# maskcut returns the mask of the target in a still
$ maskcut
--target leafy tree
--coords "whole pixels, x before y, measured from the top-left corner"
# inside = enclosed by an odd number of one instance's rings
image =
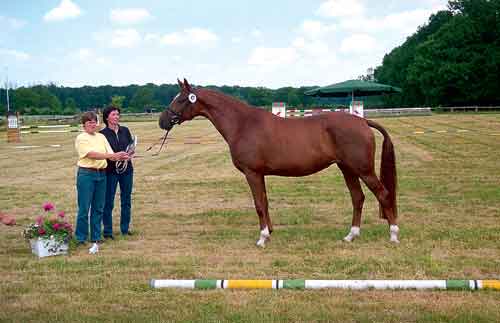
[[[63,114],[67,115],[76,114],[79,112],[79,109],[77,108],[75,100],[72,98],[70,97],[66,99],[65,104],[63,111]]]
[[[123,108],[123,103],[125,99],[125,96],[120,96],[114,95],[111,99],[110,105],[121,109]]]
[[[16,108],[14,110],[22,114],[29,113],[34,109],[38,108],[40,104],[40,95],[32,88],[22,87],[10,92],[12,94],[11,98],[12,106]]]
[[[288,105],[292,107],[298,107],[302,105],[302,104],[297,93],[297,91],[296,89],[292,89],[288,92],[287,99]]]
[[[500,35],[498,27],[500,10],[499,1],[477,0],[472,1],[465,0],[461,1],[451,1],[450,6],[455,14],[452,20],[443,26],[429,39],[421,44],[416,50],[414,63],[409,67],[408,82],[421,91],[426,104],[436,105],[440,104],[451,105],[486,104],[500,102],[500,96],[498,92],[500,65]]]
[[[154,100],[154,93],[153,88],[149,87],[140,87],[137,91],[130,102],[130,109],[134,112],[143,112],[147,108],[159,105],[159,103]]]
[[[484,105],[500,103],[500,96],[498,89],[500,73],[500,0],[450,0],[447,11],[441,11],[430,17],[428,24],[422,27],[402,45],[394,49],[384,57],[383,65],[376,68],[375,77],[378,81],[402,87],[403,94],[390,96],[391,104],[404,106],[427,105]]]
[[[388,105],[405,106],[409,106],[421,104],[421,100],[422,94],[419,88],[414,85],[408,83],[408,68],[414,62],[416,48],[430,37],[452,18],[452,14],[448,11],[441,11],[429,17],[429,23],[419,28],[417,32],[406,40],[404,44],[393,49],[390,53],[385,55],[382,66],[377,67],[374,72],[374,79],[379,82],[401,87],[404,93],[387,96],[386,99]]]
[[[272,91],[269,89],[263,87],[260,87],[256,88],[250,88],[248,91],[247,100],[249,104],[257,107],[262,106],[270,106],[272,102]]]
[[[36,86],[32,88],[39,96],[38,108],[40,109],[40,114],[62,114],[62,106],[60,100],[56,96],[51,93],[47,87],[43,86]]]
[[[360,80],[367,81],[375,81],[374,73],[374,69],[370,67],[370,68],[367,69],[367,74],[365,75],[361,75],[357,78]]]
[[[274,92],[272,96],[272,101],[275,102],[284,102],[288,104],[289,104],[288,99],[289,92],[294,88],[288,87],[284,87],[276,90]]]

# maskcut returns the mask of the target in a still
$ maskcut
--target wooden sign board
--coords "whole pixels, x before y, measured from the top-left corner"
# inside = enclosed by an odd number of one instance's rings
[[[19,118],[18,113],[14,114],[15,113],[10,113],[12,114],[7,115],[7,142],[12,143],[19,143],[20,141],[20,131]]]

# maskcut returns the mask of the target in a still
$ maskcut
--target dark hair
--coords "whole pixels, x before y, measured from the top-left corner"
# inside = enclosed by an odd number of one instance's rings
[[[88,111],[88,112],[83,113],[81,117],[81,122],[83,126],[87,121],[93,121],[97,122],[97,115],[96,113],[92,111]]]
[[[113,106],[109,106],[105,108],[103,112],[103,121],[108,127],[108,117],[111,112],[116,110],[118,113],[122,113],[121,112],[120,108]]]

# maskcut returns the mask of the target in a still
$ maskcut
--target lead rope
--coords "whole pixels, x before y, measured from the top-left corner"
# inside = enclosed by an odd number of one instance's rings
[[[161,151],[166,141],[168,134],[170,130],[167,130],[163,139],[161,146],[157,152],[152,154],[154,155],[152,156],[157,156]],[[150,151],[153,147],[157,145],[159,143],[156,143],[150,146],[150,147],[146,149],[146,151]]]
[[[116,173],[119,174],[123,174],[127,169],[129,160],[125,160],[123,161],[117,161],[115,165],[116,165]],[[137,143],[137,136],[133,136],[133,142],[127,146],[125,153],[131,154],[136,151],[135,150]]]

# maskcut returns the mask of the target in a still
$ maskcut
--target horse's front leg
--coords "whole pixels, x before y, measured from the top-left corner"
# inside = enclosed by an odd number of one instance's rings
[[[268,203],[265,184],[265,180],[263,175],[248,170],[245,174],[248,183],[251,189],[254,201],[256,211],[259,218],[260,228],[260,236],[256,246],[265,247],[266,240],[270,240],[270,235],[272,231],[272,226],[270,218],[268,212]]]

